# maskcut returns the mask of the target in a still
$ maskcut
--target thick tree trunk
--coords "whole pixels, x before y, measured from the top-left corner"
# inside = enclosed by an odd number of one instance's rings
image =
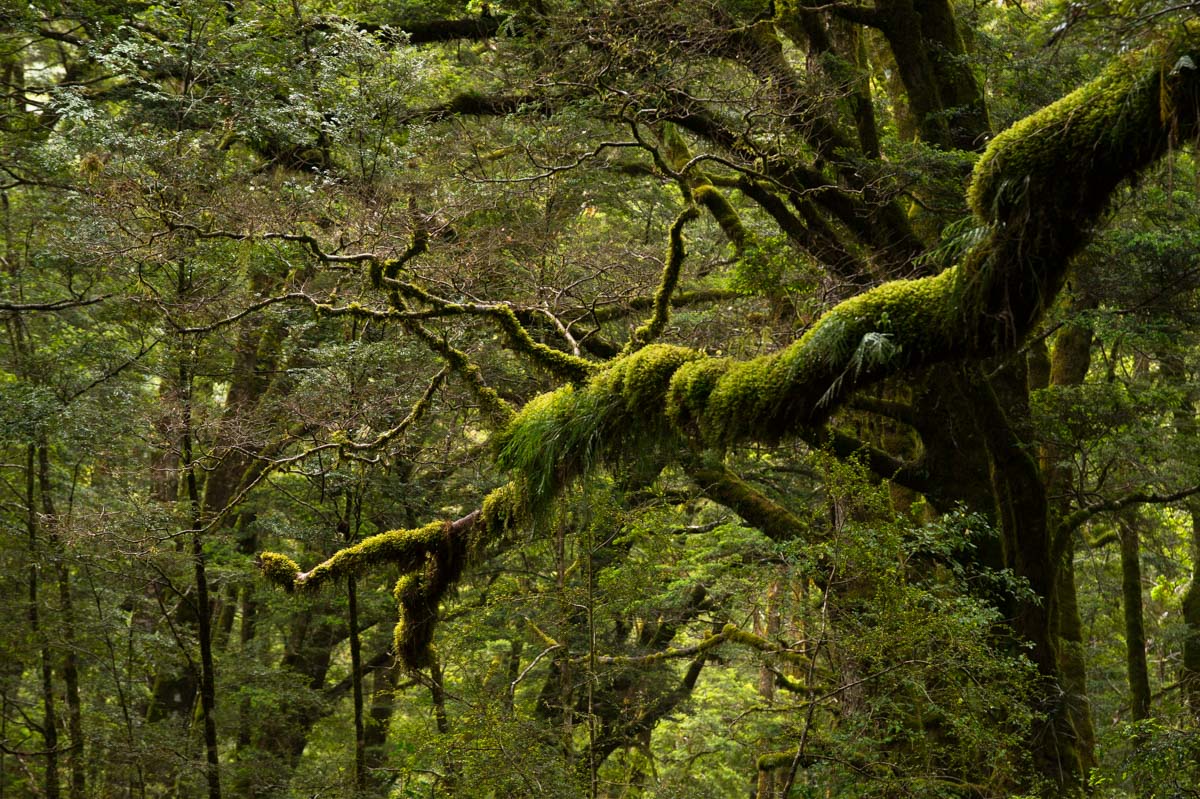
[[[891,47],[920,137],[924,142],[940,147],[972,151],[981,147],[990,128],[982,89],[971,68],[952,8],[946,0],[888,0],[876,4],[882,15],[882,29]]]
[[[1033,731],[1031,753],[1038,771],[1054,786],[1054,795],[1067,795],[1079,789],[1082,778],[1082,762],[1068,710],[1055,635],[1058,629],[1058,604],[1059,566],[1051,557],[1049,510],[1041,473],[1026,444],[1013,427],[1004,409],[1024,410],[1020,418],[1029,418],[1025,404],[1027,388],[1024,369],[1010,368],[990,379],[976,410],[986,439],[1005,561],[1016,576],[1027,581],[1032,597],[1018,600],[1012,626],[1018,639],[1030,643],[1028,654],[1042,678],[1042,699],[1047,717],[1047,729]]]

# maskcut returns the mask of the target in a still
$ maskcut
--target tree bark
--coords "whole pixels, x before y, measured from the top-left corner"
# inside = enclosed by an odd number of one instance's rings
[[[206,777],[209,799],[221,799],[219,748],[215,716],[216,694],[212,638],[212,610],[209,598],[209,585],[206,572],[206,557],[203,550],[203,517],[192,442],[193,412],[192,404],[194,351],[189,350],[180,363],[180,382],[183,392],[183,428],[181,440],[181,451],[191,527],[191,548],[196,594],[195,598],[200,667],[199,681],[206,756]]]
[[[68,765],[70,776],[69,799],[83,799],[86,787],[82,711],[79,684],[79,672],[76,652],[75,631],[76,621],[74,612],[70,573],[61,539],[55,529],[59,522],[52,497],[48,446],[44,441],[38,444],[38,478],[44,516],[48,531],[47,538],[53,552],[63,627],[63,645],[62,672],[68,712],[68,733],[70,744],[68,751]]]
[[[1131,719],[1136,722],[1150,718],[1151,698],[1146,651],[1139,536],[1137,518],[1121,518],[1119,530],[1127,670],[1130,695]]]
[[[38,520],[35,489],[35,469],[36,447],[31,442],[26,449],[26,489],[28,550],[29,560],[27,613],[31,632],[40,645],[41,693],[43,716],[41,731],[45,753],[43,784],[46,799],[58,799],[60,795],[58,756],[59,744],[53,675],[52,656],[47,635],[41,622],[39,589],[40,557],[38,537]]]
[[[1075,553],[1075,531],[1058,529],[1057,524],[1067,513],[1072,476],[1062,462],[1066,454],[1047,444],[1040,453],[1041,466],[1051,504],[1051,516],[1055,524],[1051,555],[1060,565],[1057,588],[1059,604],[1058,625],[1059,653],[1066,709],[1073,723],[1082,770],[1085,775],[1095,766],[1095,733],[1087,691],[1087,677],[1082,625],[1077,602],[1074,561]],[[1047,365],[1046,384],[1055,387],[1077,386],[1084,382],[1089,369],[1093,333],[1091,327],[1074,319],[1064,326],[1055,337],[1053,353]],[[1087,311],[1097,306],[1095,300],[1087,295],[1073,298],[1070,312]]]

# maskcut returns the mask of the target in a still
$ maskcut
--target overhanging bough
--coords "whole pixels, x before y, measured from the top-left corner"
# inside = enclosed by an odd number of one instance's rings
[[[564,486],[602,464],[657,450],[665,454],[687,441],[718,449],[744,441],[773,441],[818,425],[855,390],[890,376],[957,359],[985,357],[1013,350],[1040,318],[1062,286],[1071,257],[1083,246],[1118,186],[1163,156],[1173,144],[1196,137],[1200,92],[1200,26],[1190,24],[1181,40],[1117,58],[1100,77],[996,137],[976,166],[967,195],[972,209],[990,232],[959,264],[935,276],[887,283],[834,306],[798,340],[780,352],[747,361],[716,358],[685,348],[654,343],[613,361],[583,384],[566,386],[530,401],[497,437],[497,464],[513,475],[513,481],[488,496],[481,509],[456,521],[384,533],[348,548],[306,573],[284,556],[264,552],[259,561],[266,576],[286,587],[309,591],[335,577],[352,575],[385,563],[399,563],[405,573],[395,591],[403,619],[397,631],[397,652],[410,666],[424,661],[441,595],[459,578],[466,564],[507,541]]]

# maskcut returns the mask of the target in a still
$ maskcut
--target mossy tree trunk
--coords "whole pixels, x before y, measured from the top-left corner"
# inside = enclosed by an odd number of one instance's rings
[[[1200,501],[1193,499],[1188,504],[1190,519],[1190,548],[1192,567],[1192,573],[1190,582],[1181,604],[1185,631],[1181,669],[1181,681],[1186,701],[1191,712],[1197,721],[1200,722]]]
[[[1008,407],[1020,407],[1026,395],[1025,369],[1012,369],[989,382],[989,390],[976,409],[986,440],[1005,562],[1015,575],[1027,581],[1031,595],[1017,600],[1012,626],[1017,637],[1030,644],[1029,656],[1043,679],[1047,730],[1035,731],[1031,745],[1033,758],[1039,770],[1062,793],[1080,784],[1082,765],[1063,695],[1057,640],[1059,565],[1053,561],[1049,509],[1041,472],[1028,447],[1006,418],[1000,397]]]
[[[1120,521],[1119,532],[1127,672],[1130,695],[1131,719],[1136,722],[1150,718],[1151,696],[1146,651],[1146,642],[1142,588],[1142,574],[1140,560],[1140,540],[1137,517],[1127,513]]]
[[[1065,706],[1071,718],[1082,768],[1085,775],[1095,766],[1095,735],[1088,697],[1082,622],[1078,607],[1074,566],[1075,548],[1075,531],[1059,529],[1058,523],[1068,512],[1072,476],[1064,461],[1067,455],[1048,443],[1041,448],[1040,459],[1048,495],[1051,499],[1051,516],[1055,524],[1051,555],[1059,567],[1057,590],[1059,606],[1057,635]],[[1045,386],[1064,387],[1081,385],[1086,378],[1091,362],[1092,329],[1086,324],[1074,319],[1064,326],[1055,337],[1053,352],[1047,364]],[[1068,311],[1072,314],[1093,309],[1097,303],[1090,296],[1072,298]],[[1031,378],[1030,387],[1037,387],[1039,382]]]

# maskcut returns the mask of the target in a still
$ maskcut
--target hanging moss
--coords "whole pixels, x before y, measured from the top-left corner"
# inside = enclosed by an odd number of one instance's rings
[[[467,515],[455,522],[437,521],[416,529],[387,531],[341,550],[309,572],[303,573],[294,561],[283,555],[267,552],[259,556],[257,564],[267,578],[291,591],[295,587],[313,591],[328,582],[384,565],[398,566],[402,573],[393,591],[398,606],[399,620],[394,633],[395,652],[403,663],[413,668],[429,665],[428,651],[435,631],[442,599],[459,579],[466,567],[499,541],[509,538],[525,526],[529,520],[527,493],[524,482],[514,481],[489,492],[480,510]]]
[[[458,535],[451,534],[455,528],[447,523],[445,530],[448,534],[440,536],[425,555],[423,568],[397,582],[394,592],[398,605],[399,619],[394,635],[395,651],[401,662],[412,669],[426,667],[431,661],[431,646],[437,623],[442,599],[459,580],[472,554],[470,543],[477,537],[470,533],[477,524],[473,523],[465,526]]]
[[[568,386],[534,399],[522,409],[509,427],[497,439],[498,465],[523,475],[533,509],[543,509],[561,487],[606,460],[625,456],[635,443],[638,456],[652,455],[673,432],[662,412],[672,377],[685,362],[704,357],[691,349],[666,345],[652,345],[612,363],[581,389]]]
[[[428,666],[431,660],[429,649],[437,619],[438,600],[429,589],[423,574],[407,574],[398,579],[393,591],[400,613],[400,618],[394,630],[393,647],[397,658],[408,668],[416,669]]]
[[[526,526],[529,522],[528,507],[528,492],[523,481],[513,481],[490,492],[482,503],[481,512],[483,531],[488,539],[504,539],[517,530]],[[488,543],[481,540],[481,544]]]

